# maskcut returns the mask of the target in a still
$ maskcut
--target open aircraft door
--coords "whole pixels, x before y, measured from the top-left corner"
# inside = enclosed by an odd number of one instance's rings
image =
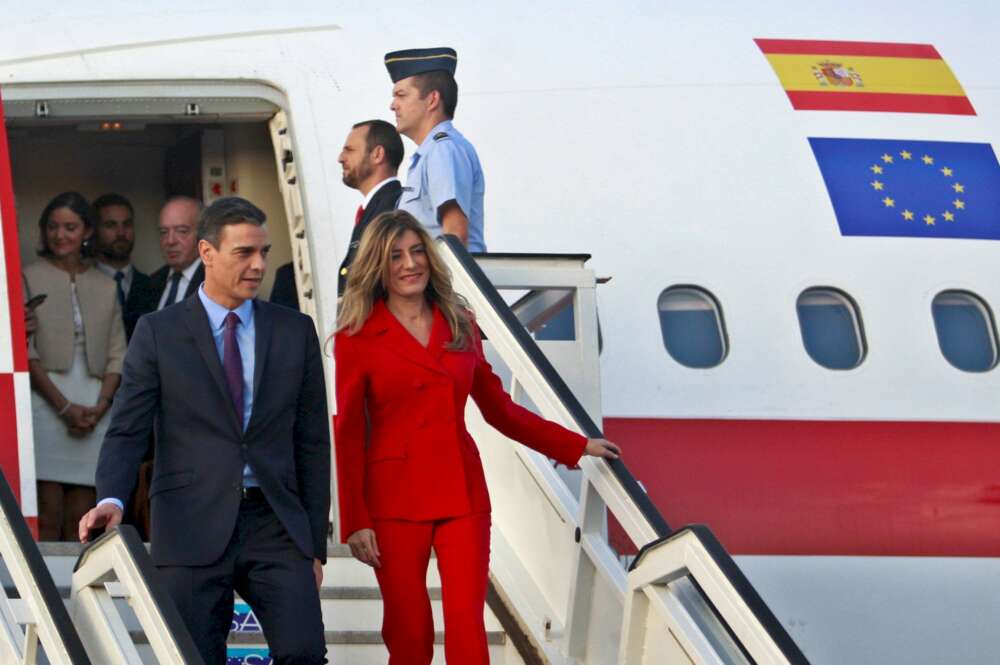
[[[15,203],[1,88],[0,89],[0,227],[2,234],[0,245],[0,266],[2,270],[0,282],[0,467],[21,507],[22,513],[37,538],[37,502],[35,482],[34,451],[26,338],[23,311],[23,295]]]

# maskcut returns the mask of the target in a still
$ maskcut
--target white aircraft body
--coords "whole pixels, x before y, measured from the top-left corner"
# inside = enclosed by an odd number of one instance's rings
[[[337,275],[360,196],[342,184],[338,155],[352,123],[373,117],[393,120],[383,54],[394,49],[449,45],[459,53],[457,126],[476,146],[487,178],[485,239],[490,252],[587,253],[596,274],[612,278],[599,288],[603,426],[672,526],[702,522],[711,526],[812,663],[994,663],[994,625],[1000,612],[1000,385],[994,314],[1000,306],[997,239],[960,237],[964,211],[945,198],[933,224],[904,217],[904,199],[870,204],[899,212],[899,224],[923,225],[924,238],[845,234],[811,138],[1000,145],[1000,11],[995,4],[848,0],[834,5],[770,2],[709,4],[676,2],[503,4],[182,2],[127,3],[115,0],[97,4],[63,2],[6,6],[0,30],[0,86],[9,137],[18,236],[3,215],[6,265],[17,250],[22,264],[34,260],[38,213],[55,193],[79,188],[89,199],[110,190],[132,197],[138,209],[136,263],[148,273],[160,265],[154,222],[166,189],[164,168],[194,127],[216,133],[200,144],[206,198],[232,191],[262,204],[272,220],[275,268],[301,250],[311,263],[310,304],[321,332],[334,329]],[[758,39],[932,45],[959,83],[974,113],[796,109]],[[29,390],[17,348],[19,305],[0,308],[0,385],[8,425],[30,421]],[[810,306],[833,308],[854,334],[856,358],[841,370],[823,366],[807,351]],[[306,232],[296,239],[276,183],[268,121],[277,113],[288,124]],[[983,322],[983,365],[964,372],[945,356],[940,308],[960,306]],[[664,328],[685,312],[709,321],[718,336],[717,358],[702,363],[664,345]],[[30,438],[0,442],[3,470],[19,469],[22,509],[36,515]],[[835,62],[816,63],[817,82],[864,84],[865,76]],[[1000,208],[971,210],[977,192],[969,191],[969,213],[1000,228]],[[903,145],[888,162],[873,152],[871,166],[904,168]],[[959,175],[942,175],[942,187],[962,183]],[[998,182],[987,166],[983,182]]]

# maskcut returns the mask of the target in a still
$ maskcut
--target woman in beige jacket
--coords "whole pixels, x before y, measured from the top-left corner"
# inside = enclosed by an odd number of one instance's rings
[[[88,202],[79,193],[67,192],[55,197],[44,210],[39,221],[41,236],[40,260],[24,269],[27,298],[45,293],[46,299],[36,308],[37,328],[29,343],[29,353],[39,512],[39,535],[41,540],[75,540],[78,520],[96,502],[94,479],[99,451],[109,419],[105,418],[120,382],[125,346],[125,335],[114,281],[98,271],[87,257],[87,242],[95,230]]]

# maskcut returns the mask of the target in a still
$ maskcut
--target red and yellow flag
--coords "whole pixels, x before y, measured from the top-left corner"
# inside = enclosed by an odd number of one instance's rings
[[[800,110],[868,111],[975,115],[975,111],[955,76],[936,49],[932,45],[869,42],[767,39],[754,39],[774,69],[794,108]]]

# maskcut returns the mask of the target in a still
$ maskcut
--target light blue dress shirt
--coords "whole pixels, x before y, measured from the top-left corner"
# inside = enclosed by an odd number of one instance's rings
[[[468,250],[474,252],[485,252],[484,231],[484,203],[485,180],[475,148],[453,125],[449,119],[433,127],[413,156],[398,208],[411,213],[427,230],[435,238],[443,234],[438,210],[441,205],[452,200],[458,204],[468,219]]]
[[[239,347],[242,366],[242,374],[244,386],[244,401],[242,419],[243,431],[247,428],[252,413],[253,399],[253,384],[255,353],[255,333],[253,300],[247,300],[234,310],[241,320],[236,330],[237,342]],[[204,292],[204,284],[199,287],[198,294],[207,314],[213,338],[221,363],[224,357],[224,322],[229,310],[211,300]],[[248,487],[260,486],[250,466],[246,464],[243,471],[243,486]],[[111,503],[124,511],[124,503],[120,498],[108,497],[98,502],[98,504]]]
[[[234,311],[239,316],[240,322],[235,330],[242,364],[243,390],[244,400],[242,418],[243,431],[247,428],[252,413],[253,403],[253,385],[256,336],[255,332],[253,300],[247,300],[234,310],[230,310],[218,304],[206,295],[203,284],[199,287],[198,295],[206,311],[220,362],[224,362],[224,341],[225,319],[230,311]],[[248,463],[244,468],[243,477],[244,486],[258,486],[257,480]]]

